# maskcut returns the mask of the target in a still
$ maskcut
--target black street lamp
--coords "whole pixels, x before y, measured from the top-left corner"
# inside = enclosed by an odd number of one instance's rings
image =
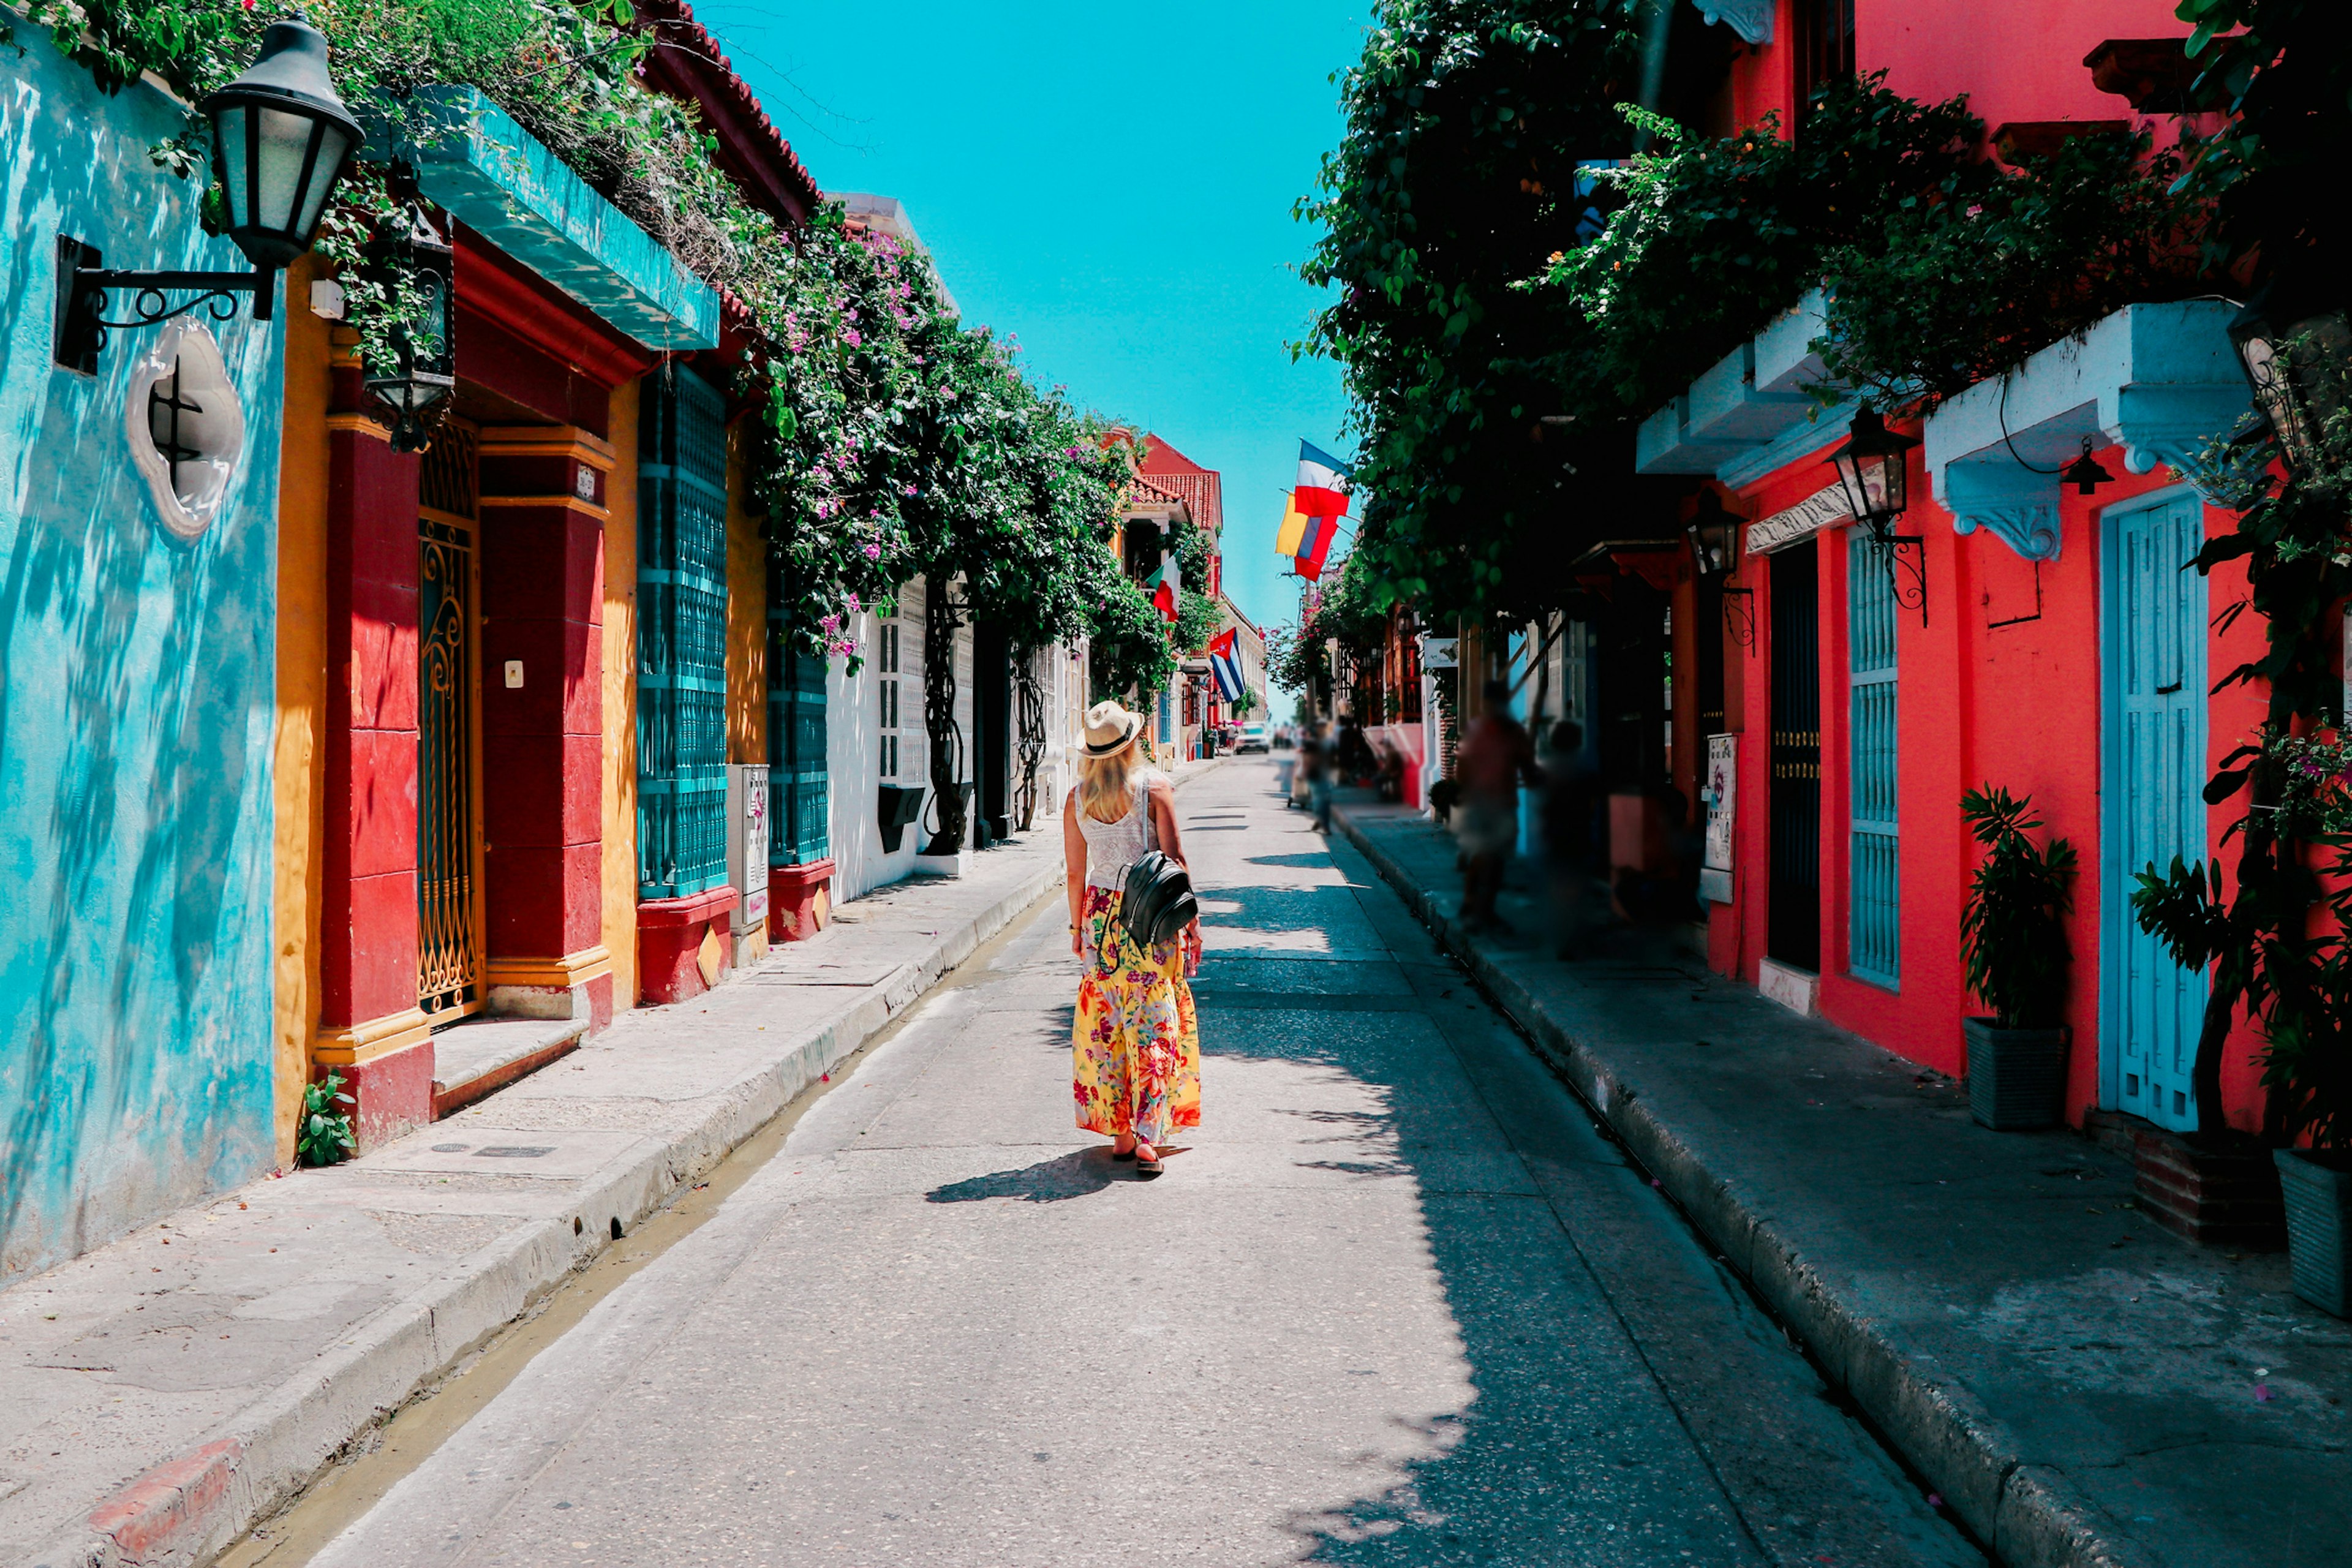
[[[410,309],[390,328],[394,363],[368,367],[363,384],[391,407],[395,416],[390,444],[396,452],[423,451],[454,389],[454,252],[434,226],[415,189],[414,171],[402,164],[393,172],[392,193],[399,205],[381,224],[366,249],[366,259]]]
[[[1921,442],[1888,430],[1880,413],[1864,405],[1853,416],[1849,438],[1829,459],[1838,475],[1853,518],[1868,525],[1874,539],[1884,543],[1889,536],[1894,521],[1907,510],[1907,453]]]
[[[2284,275],[2260,289],[2230,322],[2227,330],[2250,384],[2256,405],[2269,423],[2289,468],[2307,473],[2317,460],[2323,425],[2343,404],[2342,378],[2352,367],[2352,328],[2341,291],[2309,289],[2293,275]]]
[[[58,363],[91,374],[109,329],[152,325],[210,302],[210,314],[222,321],[235,314],[234,294],[252,293],[254,320],[268,320],[272,315],[276,272],[309,250],[325,206],[363,132],[333,89],[327,39],[299,16],[269,26],[254,66],[198,106],[212,123],[214,167],[222,190],[226,232],[255,266],[253,273],[108,270],[98,249],[67,236],[58,238],[58,308],[54,349]],[[106,320],[108,289],[131,289],[133,320]],[[196,289],[195,297],[167,310],[167,292]]]

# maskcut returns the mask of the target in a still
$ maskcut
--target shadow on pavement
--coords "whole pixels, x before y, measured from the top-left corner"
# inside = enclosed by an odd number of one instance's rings
[[[926,1194],[926,1200],[932,1203],[961,1203],[1008,1197],[1038,1204],[1063,1201],[1100,1192],[1118,1179],[1107,1146],[1074,1152],[1019,1169],[988,1173],[937,1187]]]

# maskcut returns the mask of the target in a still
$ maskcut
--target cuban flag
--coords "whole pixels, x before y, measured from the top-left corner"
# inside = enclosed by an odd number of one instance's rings
[[[1211,667],[1221,699],[1229,704],[1238,700],[1246,689],[1235,628],[1228,627],[1211,641],[1208,651]]]
[[[1293,500],[1294,509],[1308,517],[1341,515],[1348,510],[1347,484],[1352,474],[1352,468],[1302,439]]]

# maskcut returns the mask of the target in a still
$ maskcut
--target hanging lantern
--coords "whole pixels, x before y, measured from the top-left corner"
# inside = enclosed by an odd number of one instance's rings
[[[404,454],[424,450],[454,391],[454,252],[434,226],[414,184],[413,172],[396,168],[391,184],[399,207],[380,225],[366,251],[366,264],[386,285],[391,297],[409,307],[390,331],[394,363],[365,366],[365,386],[392,408],[394,417],[390,444]]]
[[[2114,476],[2095,459],[2093,438],[2084,437],[2080,456],[2059,472],[2062,484],[2074,484],[2079,496],[2092,496],[2099,485],[2114,481]]]
[[[1889,431],[1878,411],[1864,406],[1853,416],[1849,438],[1829,459],[1837,473],[1852,516],[1869,526],[1874,537],[1885,537],[1895,519],[1907,509],[1907,455],[1920,441]]]
[[[268,27],[256,65],[199,105],[211,124],[228,237],[263,271],[280,269],[309,250],[330,195],[363,132],[332,87],[327,38],[299,15]]]
[[[2324,423],[2341,407],[2343,377],[2352,371],[2352,327],[2340,295],[2300,287],[2294,279],[2283,276],[2257,292],[2231,321],[2227,330],[2262,413],[2269,422],[2289,468],[2306,473],[2316,463]]]

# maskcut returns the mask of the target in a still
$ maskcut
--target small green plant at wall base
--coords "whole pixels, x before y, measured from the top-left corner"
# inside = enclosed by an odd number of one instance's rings
[[[335,1107],[355,1104],[354,1097],[343,1092],[344,1079],[331,1070],[323,1080],[313,1082],[305,1087],[303,1111],[298,1132],[298,1159],[305,1166],[329,1166],[348,1160],[355,1151],[355,1132],[351,1114]]]
[[[2061,1024],[2071,952],[2062,921],[2071,909],[2072,885],[2077,867],[2076,853],[2067,839],[2054,839],[2043,849],[2029,835],[2043,825],[2031,815],[2031,797],[2011,797],[2005,788],[1965,791],[1960,811],[1973,836],[1987,852],[1973,879],[1960,924],[1967,986],[1992,1013],[2000,1028],[2053,1028]]]

